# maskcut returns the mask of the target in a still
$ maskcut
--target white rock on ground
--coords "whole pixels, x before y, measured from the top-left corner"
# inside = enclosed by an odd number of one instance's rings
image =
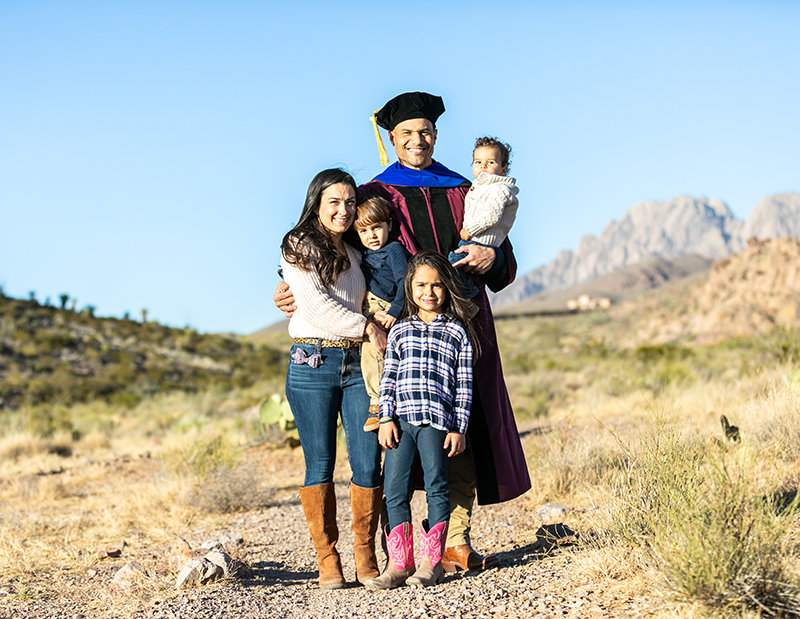
[[[149,577],[145,568],[138,561],[130,561],[116,572],[112,580],[112,585],[119,588],[128,588],[138,579]]]
[[[222,577],[224,573],[223,568],[202,557],[193,557],[186,565],[177,576],[176,581],[176,588],[180,589],[188,586],[201,585],[216,580]]]
[[[537,517],[546,523],[558,522],[572,510],[569,507],[553,502],[540,506],[536,511]]]
[[[204,559],[220,567],[223,571],[223,575],[226,577],[235,577],[242,569],[242,564],[222,550],[212,550],[205,555]]]

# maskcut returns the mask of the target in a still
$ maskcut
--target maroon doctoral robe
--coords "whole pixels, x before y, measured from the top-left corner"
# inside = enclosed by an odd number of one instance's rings
[[[478,504],[498,503],[518,497],[532,486],[503,375],[493,317],[484,286],[479,284],[479,294],[474,300],[480,309],[475,321],[482,353],[474,369],[473,401],[467,433],[475,466]],[[399,174],[381,174],[374,180],[359,187],[359,201],[374,196],[385,197],[393,206],[392,238],[400,241],[409,253],[413,254],[422,249],[434,249],[446,255],[457,247],[464,214],[464,200],[470,182],[435,162],[430,169],[438,171],[442,170],[462,180],[446,180],[439,187],[435,175],[425,175],[427,169],[413,172],[397,163],[389,168]],[[496,292],[510,284],[516,275],[516,263],[510,242],[506,240],[501,246],[505,261],[502,269],[494,269],[483,278],[488,287]],[[411,179],[408,186],[390,181],[404,182],[405,174]],[[426,182],[435,186],[420,186]]]

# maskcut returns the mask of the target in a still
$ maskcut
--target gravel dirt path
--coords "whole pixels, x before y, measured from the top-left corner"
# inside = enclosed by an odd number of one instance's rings
[[[647,616],[655,610],[643,601],[619,596],[602,585],[575,582],[568,569],[573,553],[581,549],[558,549],[543,554],[535,544],[537,523],[534,513],[536,506],[525,497],[499,505],[477,507],[473,520],[473,543],[478,550],[498,553],[501,567],[486,572],[449,574],[442,585],[425,589],[403,587],[390,591],[369,591],[355,583],[346,460],[338,464],[336,484],[340,538],[338,546],[349,588],[327,592],[317,587],[316,560],[297,492],[304,471],[300,449],[259,452],[256,457],[263,472],[274,481],[268,505],[257,511],[219,517],[219,527],[193,531],[185,536],[193,547],[222,535],[241,536],[244,540],[243,554],[253,573],[243,580],[228,579],[194,589],[174,591],[174,572],[166,568],[165,549],[148,546],[147,536],[130,541],[123,557],[102,563],[91,577],[75,572],[59,576],[58,594],[35,600],[22,600],[13,595],[0,596],[0,617],[14,617],[83,619],[93,617],[180,618],[249,617],[414,617],[455,619],[473,617],[553,617]],[[140,561],[150,572],[150,591],[146,584],[135,593],[115,591],[111,583],[114,573],[131,558]],[[416,492],[411,506],[416,522],[425,514],[424,492]]]

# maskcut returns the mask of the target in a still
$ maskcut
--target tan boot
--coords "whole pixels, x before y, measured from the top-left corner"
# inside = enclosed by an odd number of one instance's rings
[[[335,547],[339,534],[336,519],[336,502],[333,482],[300,488],[300,496],[309,530],[317,554],[319,569],[319,584],[321,588],[332,589],[340,589],[345,587],[345,581],[342,572],[340,557]]]
[[[421,558],[419,567],[413,575],[407,579],[406,584],[410,586],[421,587],[433,586],[442,582],[444,575],[444,569],[441,562],[446,540],[447,521],[443,521],[428,530],[428,521],[423,519],[420,537],[421,547]]]
[[[382,486],[371,488],[363,488],[350,483],[350,495],[352,515],[352,527],[354,535],[354,553],[356,569],[356,579],[362,584],[380,574],[375,549],[375,538],[380,515],[383,491]]]
[[[404,584],[409,576],[414,573],[413,538],[413,532],[411,523],[406,522],[399,525],[389,532],[388,525],[384,531],[386,536],[389,558],[388,564],[383,574],[364,583],[365,587],[372,589],[392,589]]]

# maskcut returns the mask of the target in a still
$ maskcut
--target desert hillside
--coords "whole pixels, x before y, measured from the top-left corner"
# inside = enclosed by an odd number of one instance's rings
[[[65,294],[61,308],[37,301],[33,296],[26,300],[4,296],[0,290],[0,410],[16,410],[23,406],[62,406],[98,400],[131,408],[146,398],[172,391],[196,393],[214,388],[225,389],[249,386],[269,375],[283,371],[282,352],[232,335],[201,333],[191,328],[173,328],[152,321],[96,316],[92,306],[80,310],[68,309]]]
[[[706,282],[694,286],[685,292],[679,307],[654,308],[648,324],[640,329],[639,338],[644,341],[660,342],[678,339],[687,339],[701,343],[713,343],[730,337],[751,337],[770,332],[774,327],[792,327],[800,324],[800,241],[792,238],[760,241],[751,238],[744,250],[714,263]]]

